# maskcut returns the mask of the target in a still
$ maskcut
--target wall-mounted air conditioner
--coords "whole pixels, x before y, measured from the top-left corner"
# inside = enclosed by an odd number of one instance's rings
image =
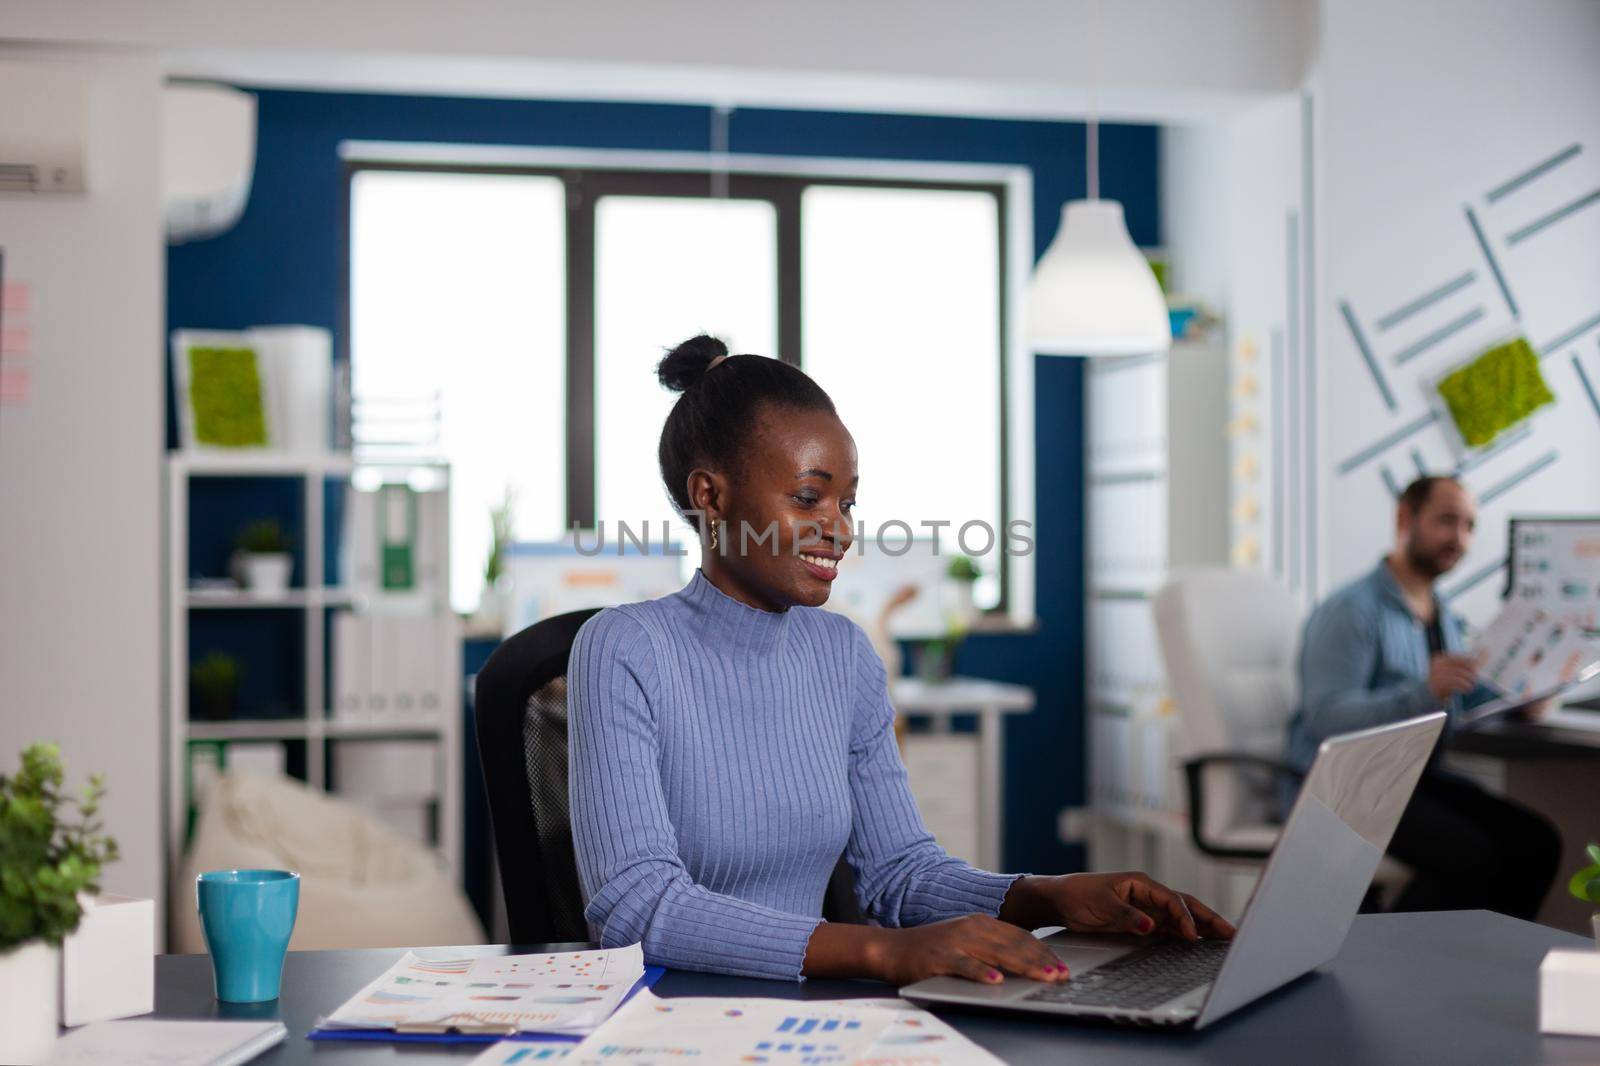
[[[75,71],[40,62],[19,61],[0,64],[0,193],[83,193],[85,186],[86,100],[83,78]]]
[[[252,94],[219,85],[175,84],[163,88],[162,142],[163,194],[168,241],[175,243],[215,236],[232,227],[242,214],[250,191],[255,159],[256,129],[256,100]]]

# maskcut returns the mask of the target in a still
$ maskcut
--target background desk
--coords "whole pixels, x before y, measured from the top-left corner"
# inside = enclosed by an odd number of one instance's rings
[[[1005,715],[1031,712],[1035,702],[1034,691],[1024,686],[983,679],[956,677],[929,683],[918,678],[903,677],[890,680],[891,701],[899,715],[932,717],[941,729],[950,730],[957,715],[976,716],[979,754],[977,799],[978,830],[976,854],[962,855],[959,848],[951,851],[987,870],[1003,870],[1003,797],[1001,788]],[[938,826],[937,810],[928,809],[941,792],[948,792],[949,782],[917,799],[931,830],[944,842]],[[920,791],[915,765],[911,765],[913,792]],[[907,764],[915,764],[914,756],[907,751]]]
[[[1537,966],[1548,948],[1583,946],[1579,937],[1486,912],[1361,916],[1330,972],[1304,979],[1201,1033],[1165,1033],[988,1016],[946,1015],[962,1032],[1009,1063],[1286,1063],[1311,1064],[1414,1063],[1487,1064],[1592,1063],[1600,1058],[1600,1039],[1540,1036],[1537,1031]],[[309,1042],[304,1037],[319,1015],[332,1009],[399,957],[396,949],[291,953],[285,969],[282,1000],[250,1009],[221,1005],[212,998],[209,960],[204,956],[163,956],[157,960],[157,1015],[167,1018],[280,1017],[292,1031],[287,1043],[255,1061],[271,1066],[293,1063],[344,1064],[406,1063],[410,1066],[470,1057],[482,1048]],[[836,998],[890,994],[884,986],[865,982],[807,982],[801,985],[670,972],[656,987],[659,995],[753,995],[790,998]],[[498,954],[510,949],[489,947],[464,951]]]
[[[1572,873],[1590,862],[1583,850],[1588,842],[1600,840],[1600,806],[1596,802],[1596,782],[1600,780],[1600,712],[1563,709],[1536,723],[1501,716],[1476,729],[1453,733],[1447,765],[1479,782],[1484,787],[1542,813],[1556,824],[1562,838],[1563,855],[1557,876],[1538,915],[1541,922],[1579,933],[1589,930],[1592,906],[1570,897],[1565,886]]]

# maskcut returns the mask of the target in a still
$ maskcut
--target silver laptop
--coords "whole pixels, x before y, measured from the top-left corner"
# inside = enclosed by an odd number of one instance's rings
[[[1044,940],[1069,967],[1072,977],[1063,983],[1044,983],[1011,976],[995,987],[943,976],[902,988],[904,998],[930,1007],[942,1004],[1195,1029],[1202,1028],[1335,958],[1444,725],[1444,713],[1423,717],[1325,740],[1231,941],[1056,934]]]

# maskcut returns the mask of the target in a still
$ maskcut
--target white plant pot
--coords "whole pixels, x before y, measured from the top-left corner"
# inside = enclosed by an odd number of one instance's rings
[[[0,1062],[22,1066],[44,1063],[52,1054],[57,1034],[60,986],[59,949],[40,940],[33,940],[0,955]]]
[[[288,590],[290,574],[292,569],[292,556],[287,553],[257,553],[240,551],[233,555],[231,568],[235,579],[243,587],[253,592],[271,595],[282,594]]]

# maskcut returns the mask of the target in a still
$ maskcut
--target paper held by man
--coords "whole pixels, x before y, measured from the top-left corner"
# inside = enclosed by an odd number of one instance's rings
[[[1472,652],[1483,683],[1498,694],[1496,698],[1471,708],[1457,722],[1468,725],[1499,713],[1551,698],[1600,674],[1600,645],[1588,638],[1581,626],[1532,602],[1513,599],[1478,637]]]

